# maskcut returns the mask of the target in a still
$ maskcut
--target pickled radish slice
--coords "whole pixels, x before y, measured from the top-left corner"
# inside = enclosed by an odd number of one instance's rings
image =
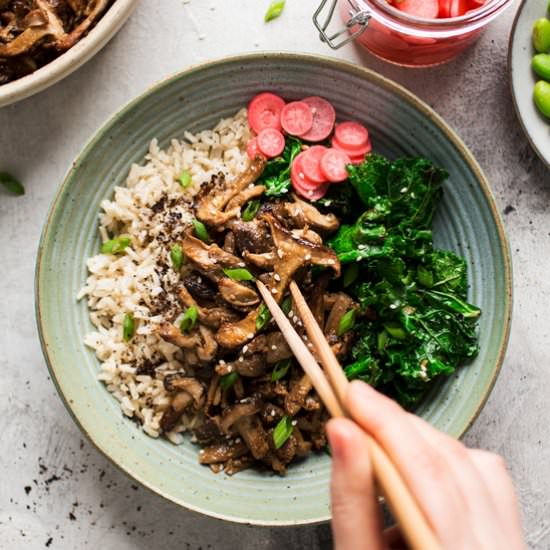
[[[273,128],[278,130],[282,129],[280,121],[281,112],[286,102],[280,97],[274,94],[265,92],[258,95],[253,98],[248,107],[248,118],[249,124],[253,131],[258,135],[264,128]]]
[[[306,152],[302,152],[295,158],[291,167],[291,180],[294,188],[304,191],[316,189],[321,184],[312,180],[305,175],[304,169],[302,163]]]
[[[305,102],[299,101],[295,101],[285,105],[281,112],[280,122],[284,131],[291,135],[300,137],[310,131],[313,125],[313,116],[311,108]]]
[[[328,149],[323,146],[318,145],[308,148],[303,154],[301,161],[302,170],[306,178],[318,184],[325,183],[326,179],[322,173],[320,167],[320,161],[322,157]]]
[[[403,0],[394,3],[396,8],[411,15],[422,18],[431,19],[438,18],[439,8],[438,0]]]
[[[247,153],[250,159],[254,159],[259,153],[257,138],[252,138],[247,144]]]
[[[326,100],[317,96],[311,96],[303,99],[302,101],[308,105],[312,111],[313,119],[312,128],[300,137],[303,139],[310,142],[317,142],[325,140],[329,137],[333,130],[336,118],[336,113],[334,107]]]
[[[359,152],[365,147],[368,142],[369,137],[368,130],[362,125],[356,122],[350,121],[339,123],[336,127],[334,137],[342,147],[350,151],[354,151]]]
[[[344,181],[348,178],[346,166],[351,163],[349,156],[342,152],[332,148],[325,152],[320,162],[320,168],[322,173],[329,182],[336,183]]]
[[[353,149],[346,147],[334,136],[331,141],[333,148],[341,151],[348,155],[351,159],[351,157],[363,156],[368,153],[372,150],[371,143],[369,139],[361,148]]]
[[[259,133],[256,139],[257,141],[257,147],[260,152],[268,158],[272,158],[278,156],[283,152],[285,145],[285,139],[283,135],[279,130],[272,128],[266,128]]]
[[[468,9],[468,4],[467,0],[451,0],[450,9],[450,17],[459,17],[465,14]]]
[[[349,156],[351,164],[357,165],[363,163],[366,157],[366,155],[361,155],[357,156]]]
[[[329,187],[329,183],[324,183],[314,189],[302,189],[295,187],[296,193],[306,199],[310,201],[316,201],[322,198],[327,192]]]
[[[451,4],[452,0],[439,0],[439,12],[438,14],[439,18],[446,18],[450,17],[451,9]]]

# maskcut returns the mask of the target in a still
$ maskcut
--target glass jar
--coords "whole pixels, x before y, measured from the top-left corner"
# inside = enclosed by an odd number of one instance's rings
[[[443,63],[457,56],[476,40],[489,22],[505,10],[514,0],[489,0],[483,7],[459,17],[435,19],[425,19],[412,16],[395,8],[384,0],[323,0],[313,16],[314,23],[320,33],[321,37],[331,48],[336,49],[353,40],[357,41],[375,55],[394,64],[410,67],[424,67]],[[332,34],[327,31],[337,8],[345,23],[345,28]],[[349,32],[347,37],[341,36]]]

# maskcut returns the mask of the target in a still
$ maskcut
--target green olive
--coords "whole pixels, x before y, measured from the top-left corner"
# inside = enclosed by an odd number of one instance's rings
[[[534,56],[532,60],[532,67],[536,74],[545,80],[550,81],[550,54],[541,53]]]
[[[545,18],[541,18],[536,20],[533,26],[533,30],[532,37],[533,45],[536,51],[540,53],[547,53],[550,49],[550,20]]]
[[[535,85],[534,94],[534,100],[540,112],[546,117],[550,118],[550,83],[544,81],[540,81]]]

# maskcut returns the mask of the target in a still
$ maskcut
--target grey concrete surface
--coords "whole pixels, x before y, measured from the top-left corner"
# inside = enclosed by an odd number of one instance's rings
[[[43,221],[54,194],[74,156],[105,119],[150,84],[189,65],[228,54],[258,50],[306,51],[332,55],[319,41],[309,20],[315,1],[288,0],[284,16],[266,27],[261,20],[268,0],[190,0],[142,0],[136,12],[114,40],[84,68],[42,94],[0,111],[0,169],[14,173],[26,184],[27,196],[14,199],[0,190],[0,548],[79,550],[90,547],[108,550],[150,549],[331,548],[329,526],[288,529],[259,529],[226,524],[187,512],[134,485],[85,441],[58,398],[43,361],[34,321],[33,282],[35,255]],[[531,549],[550,549],[550,400],[548,396],[550,324],[547,317],[550,297],[550,176],[529,147],[515,117],[509,93],[506,62],[507,40],[517,3],[497,21],[469,52],[447,65],[417,72],[386,65],[351,45],[335,55],[372,68],[408,87],[431,105],[454,127],[477,157],[492,184],[511,241],[515,274],[515,310],[512,336],[505,364],[492,396],[465,441],[505,455],[519,490],[527,538]]]

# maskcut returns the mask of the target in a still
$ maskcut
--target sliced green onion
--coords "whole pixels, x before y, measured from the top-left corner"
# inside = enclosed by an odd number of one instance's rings
[[[232,372],[220,378],[219,385],[222,390],[226,390],[233,386],[236,381],[238,380],[239,376],[240,375],[236,372]]]
[[[355,282],[359,274],[359,266],[356,262],[348,266],[344,273],[343,280],[343,287],[346,288]]]
[[[183,264],[184,259],[183,250],[179,244],[176,244],[171,247],[170,252],[170,256],[174,270],[179,272]]]
[[[265,22],[268,22],[279,17],[281,14],[285,6],[286,0],[274,0],[269,6],[265,14],[264,19]]]
[[[276,449],[281,448],[291,435],[293,431],[292,420],[287,414],[279,422],[273,432],[273,441]]]
[[[23,185],[14,177],[10,174],[5,172],[0,172],[0,184],[7,190],[11,193],[15,195],[20,196],[25,194],[25,190]]]
[[[201,222],[199,220],[193,219],[192,223],[194,227],[195,233],[198,238],[207,244],[211,244],[211,240],[208,232],[205,225]]]
[[[269,310],[265,304],[261,304],[258,314],[256,318],[256,328],[258,331],[264,328],[271,319],[271,314]]]
[[[287,373],[292,363],[292,358],[287,358],[289,359],[284,359],[276,363],[272,372],[271,379],[273,381],[277,381],[283,378]]]
[[[344,314],[340,319],[337,331],[337,336],[341,336],[345,333],[352,329],[355,323],[356,311],[355,309],[351,309]]]
[[[389,335],[387,331],[386,330],[382,330],[379,334],[378,332],[377,341],[377,348],[379,353],[381,354],[385,353],[386,345],[389,339]]]
[[[119,236],[119,237],[106,241],[102,246],[100,251],[104,254],[111,254],[115,255],[123,253],[126,248],[131,244],[131,238],[127,236]]]
[[[398,323],[386,323],[384,326],[385,330],[394,338],[398,340],[404,340],[408,337],[405,331]]]
[[[128,343],[133,337],[135,333],[135,320],[132,313],[128,313],[124,316],[123,323],[123,340]]]
[[[259,209],[261,204],[259,200],[255,199],[248,202],[241,216],[243,221],[248,222],[253,220],[257,213]]]
[[[280,307],[285,314],[288,315],[292,307],[292,299],[290,295],[287,295],[283,300]]]
[[[228,268],[223,270],[224,274],[228,277],[236,281],[252,281],[256,278],[247,269],[243,268]]]
[[[190,306],[185,312],[180,322],[180,326],[179,327],[181,332],[184,333],[191,331],[195,326],[198,319],[198,310],[196,306]]]
[[[185,169],[181,173],[178,179],[180,184],[183,189],[185,189],[190,186],[192,182],[192,178],[191,174],[189,170]]]

